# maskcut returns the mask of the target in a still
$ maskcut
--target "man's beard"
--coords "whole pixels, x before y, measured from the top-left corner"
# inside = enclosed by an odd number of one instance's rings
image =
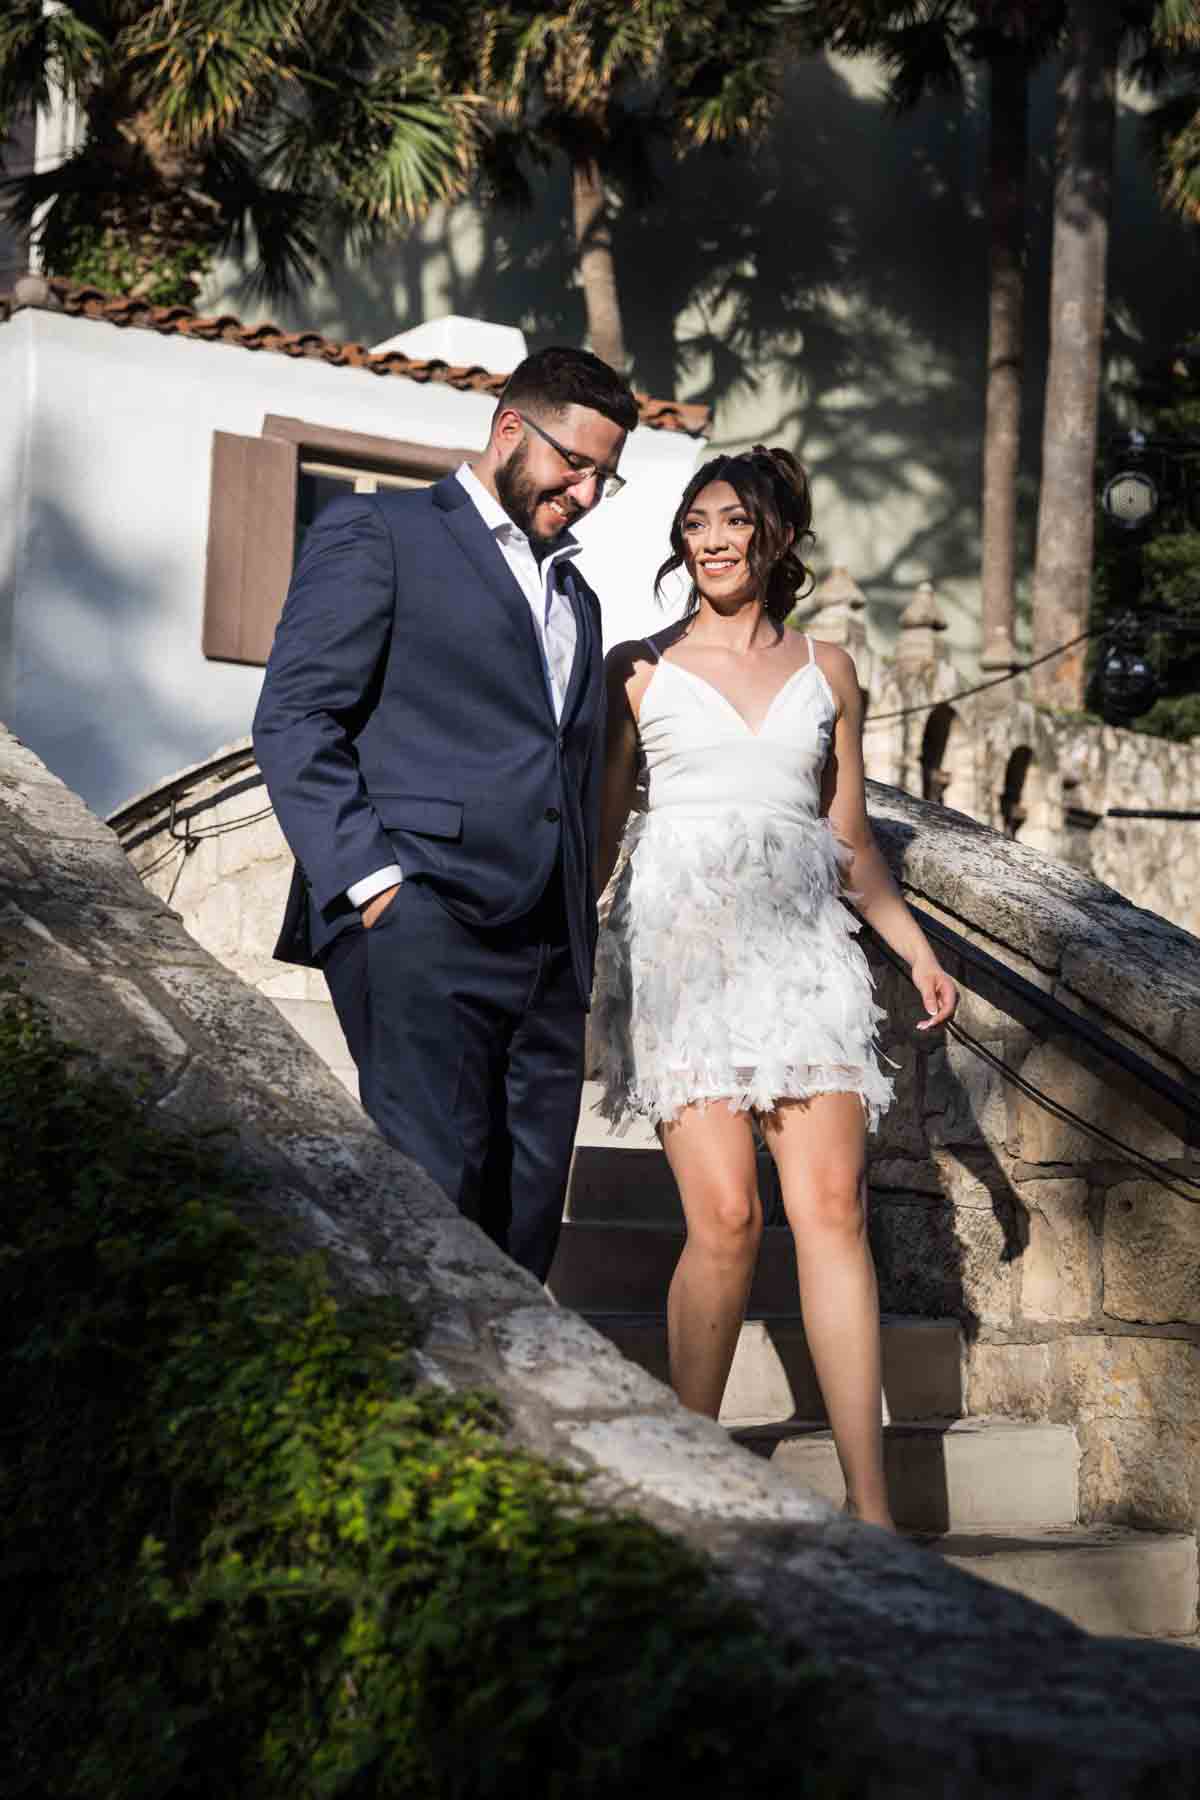
[[[537,507],[543,501],[562,498],[564,490],[538,489],[527,472],[528,444],[523,441],[504,464],[498,465],[495,476],[496,490],[505,511],[536,547],[545,548],[552,544],[571,521],[566,521],[546,537],[535,529],[534,520]]]

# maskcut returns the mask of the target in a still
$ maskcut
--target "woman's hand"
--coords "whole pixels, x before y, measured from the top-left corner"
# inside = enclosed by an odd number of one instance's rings
[[[918,957],[911,966],[910,976],[920,995],[928,1016],[916,1026],[917,1031],[927,1031],[948,1021],[957,1007],[959,996],[957,985],[931,954],[926,957]]]

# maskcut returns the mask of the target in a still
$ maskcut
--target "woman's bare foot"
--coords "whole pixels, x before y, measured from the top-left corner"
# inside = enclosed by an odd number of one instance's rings
[[[886,1507],[865,1507],[861,1510],[847,1498],[843,1508],[844,1514],[860,1522],[866,1523],[897,1535],[897,1527]]]

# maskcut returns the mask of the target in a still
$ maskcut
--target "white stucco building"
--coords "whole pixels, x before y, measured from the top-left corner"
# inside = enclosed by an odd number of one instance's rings
[[[28,278],[0,306],[0,718],[102,813],[248,732],[269,644],[300,532],[319,505],[338,489],[433,480],[484,445],[502,378],[525,351],[520,332],[461,319],[437,320],[370,350],[308,333],[259,328]],[[708,409],[646,399],[621,464],[628,487],[585,521],[583,568],[602,599],[607,642],[651,628],[665,617],[650,596],[675,503],[703,448]]]

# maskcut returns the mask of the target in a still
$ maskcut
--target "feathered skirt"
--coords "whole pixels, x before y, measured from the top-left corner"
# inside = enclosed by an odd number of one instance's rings
[[[825,819],[785,819],[730,812],[680,819],[665,809],[635,815],[626,834],[627,857],[616,881],[599,940],[591,1025],[591,1072],[603,1085],[599,1111],[618,1124],[631,1115],[668,1123],[689,1103],[724,1098],[736,1109],[770,1112],[778,1101],[834,1092],[859,1093],[871,1128],[891,1102],[893,1085],[879,1067],[875,1031],[884,1011],[874,1003],[871,973],[855,937],[860,926],[840,897],[842,868],[848,857]]]

